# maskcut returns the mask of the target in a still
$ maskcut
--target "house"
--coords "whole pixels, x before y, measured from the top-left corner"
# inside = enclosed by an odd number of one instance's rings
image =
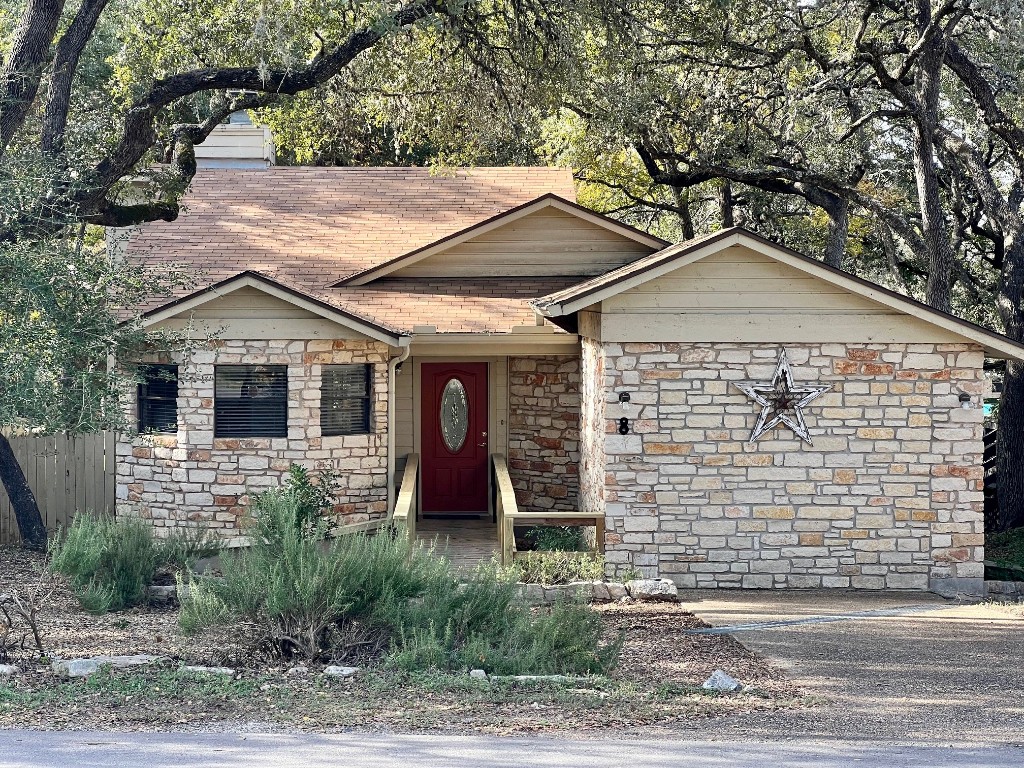
[[[490,525],[511,506],[536,518],[584,514],[597,517],[611,574],[635,568],[687,587],[836,587],[978,591],[983,576],[982,431],[985,357],[1024,359],[1024,347],[991,331],[930,308],[736,228],[675,245],[577,205],[569,171],[543,168],[483,168],[444,174],[409,168],[285,168],[201,170],[178,222],[147,225],[128,245],[130,257],[196,265],[195,287],[145,309],[145,323],[214,337],[177,357],[154,361],[134,407],[141,433],[118,444],[118,513],[143,516],[161,527],[200,523],[232,536],[251,494],[279,484],[293,461],[338,472],[337,516],[348,524],[384,519],[399,506],[416,522],[443,515],[458,525]]]

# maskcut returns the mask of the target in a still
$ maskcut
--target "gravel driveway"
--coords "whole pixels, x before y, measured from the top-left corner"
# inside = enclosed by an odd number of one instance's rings
[[[1024,745],[1024,622],[1020,612],[992,605],[960,605],[923,593],[865,593],[830,591],[752,592],[705,591],[688,594],[686,607],[715,628],[766,622],[769,626],[737,630],[734,636],[748,647],[785,668],[810,694],[822,696],[824,705],[810,710],[773,712],[757,718],[717,718],[705,738],[833,738],[930,745]],[[862,613],[854,620],[820,621],[850,613]]]

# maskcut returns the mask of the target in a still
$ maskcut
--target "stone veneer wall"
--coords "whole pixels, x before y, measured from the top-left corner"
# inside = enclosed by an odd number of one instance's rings
[[[292,462],[316,469],[331,469],[339,473],[335,511],[340,523],[358,522],[387,513],[387,376],[388,346],[377,341],[347,340],[216,341],[211,348],[195,350],[179,361],[178,434],[141,436],[117,443],[117,515],[141,516],[160,528],[199,523],[225,533],[237,533],[238,522],[253,494],[281,484]],[[214,368],[216,364],[288,364],[288,436],[284,438],[214,438]],[[372,433],[365,435],[321,437],[319,417],[322,364],[373,363]],[[133,421],[136,404],[131,403]]]
[[[834,389],[805,409],[814,445],[805,445],[785,426],[749,445],[747,441],[758,409],[732,382],[770,379],[781,347],[768,344],[604,343],[607,556],[611,571],[621,572],[634,565],[648,575],[672,578],[680,587],[825,587],[937,589],[943,591],[980,588],[983,573],[982,416],[978,395],[987,391],[982,350],[970,344],[784,344],[797,382],[833,383]],[[616,434],[617,392],[632,393],[632,434]],[[959,408],[958,392],[974,394],[974,409]]]
[[[580,359],[576,355],[509,358],[508,461],[511,480],[520,506],[528,511],[576,511],[578,507],[579,422],[580,418]]]

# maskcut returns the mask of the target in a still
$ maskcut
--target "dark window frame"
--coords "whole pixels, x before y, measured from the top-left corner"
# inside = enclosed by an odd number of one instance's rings
[[[137,387],[137,413],[138,429],[140,433],[157,434],[175,434],[178,430],[179,367],[174,364],[143,364],[139,371],[141,379]],[[173,403],[174,421],[158,425],[158,417],[154,416],[154,404]],[[173,386],[173,395],[170,391],[161,393],[151,391],[159,388],[156,383]],[[158,376],[151,375],[158,372]]]
[[[229,364],[214,366],[214,438],[286,438],[288,434],[288,366],[284,364]],[[225,396],[221,388],[236,387],[240,390],[239,396]],[[256,395],[241,394],[247,389],[258,390]],[[271,381],[265,380],[268,375]]]
[[[374,365],[370,363],[354,363],[350,364],[326,364],[322,366],[320,419],[321,435],[325,437],[372,434],[374,430],[373,405],[374,391]],[[327,417],[333,405],[359,403],[362,407],[362,422],[355,427],[347,429],[329,425]],[[334,386],[338,382],[330,382],[329,378],[333,372],[340,369],[361,369],[364,374],[364,388],[362,394],[340,394]]]

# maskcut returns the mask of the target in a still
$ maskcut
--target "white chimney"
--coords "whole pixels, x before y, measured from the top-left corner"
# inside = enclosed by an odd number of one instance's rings
[[[195,146],[195,155],[198,168],[265,169],[275,164],[275,148],[272,134],[269,128],[253,124],[246,112],[242,111],[229,116],[228,121],[216,127],[202,144]]]

